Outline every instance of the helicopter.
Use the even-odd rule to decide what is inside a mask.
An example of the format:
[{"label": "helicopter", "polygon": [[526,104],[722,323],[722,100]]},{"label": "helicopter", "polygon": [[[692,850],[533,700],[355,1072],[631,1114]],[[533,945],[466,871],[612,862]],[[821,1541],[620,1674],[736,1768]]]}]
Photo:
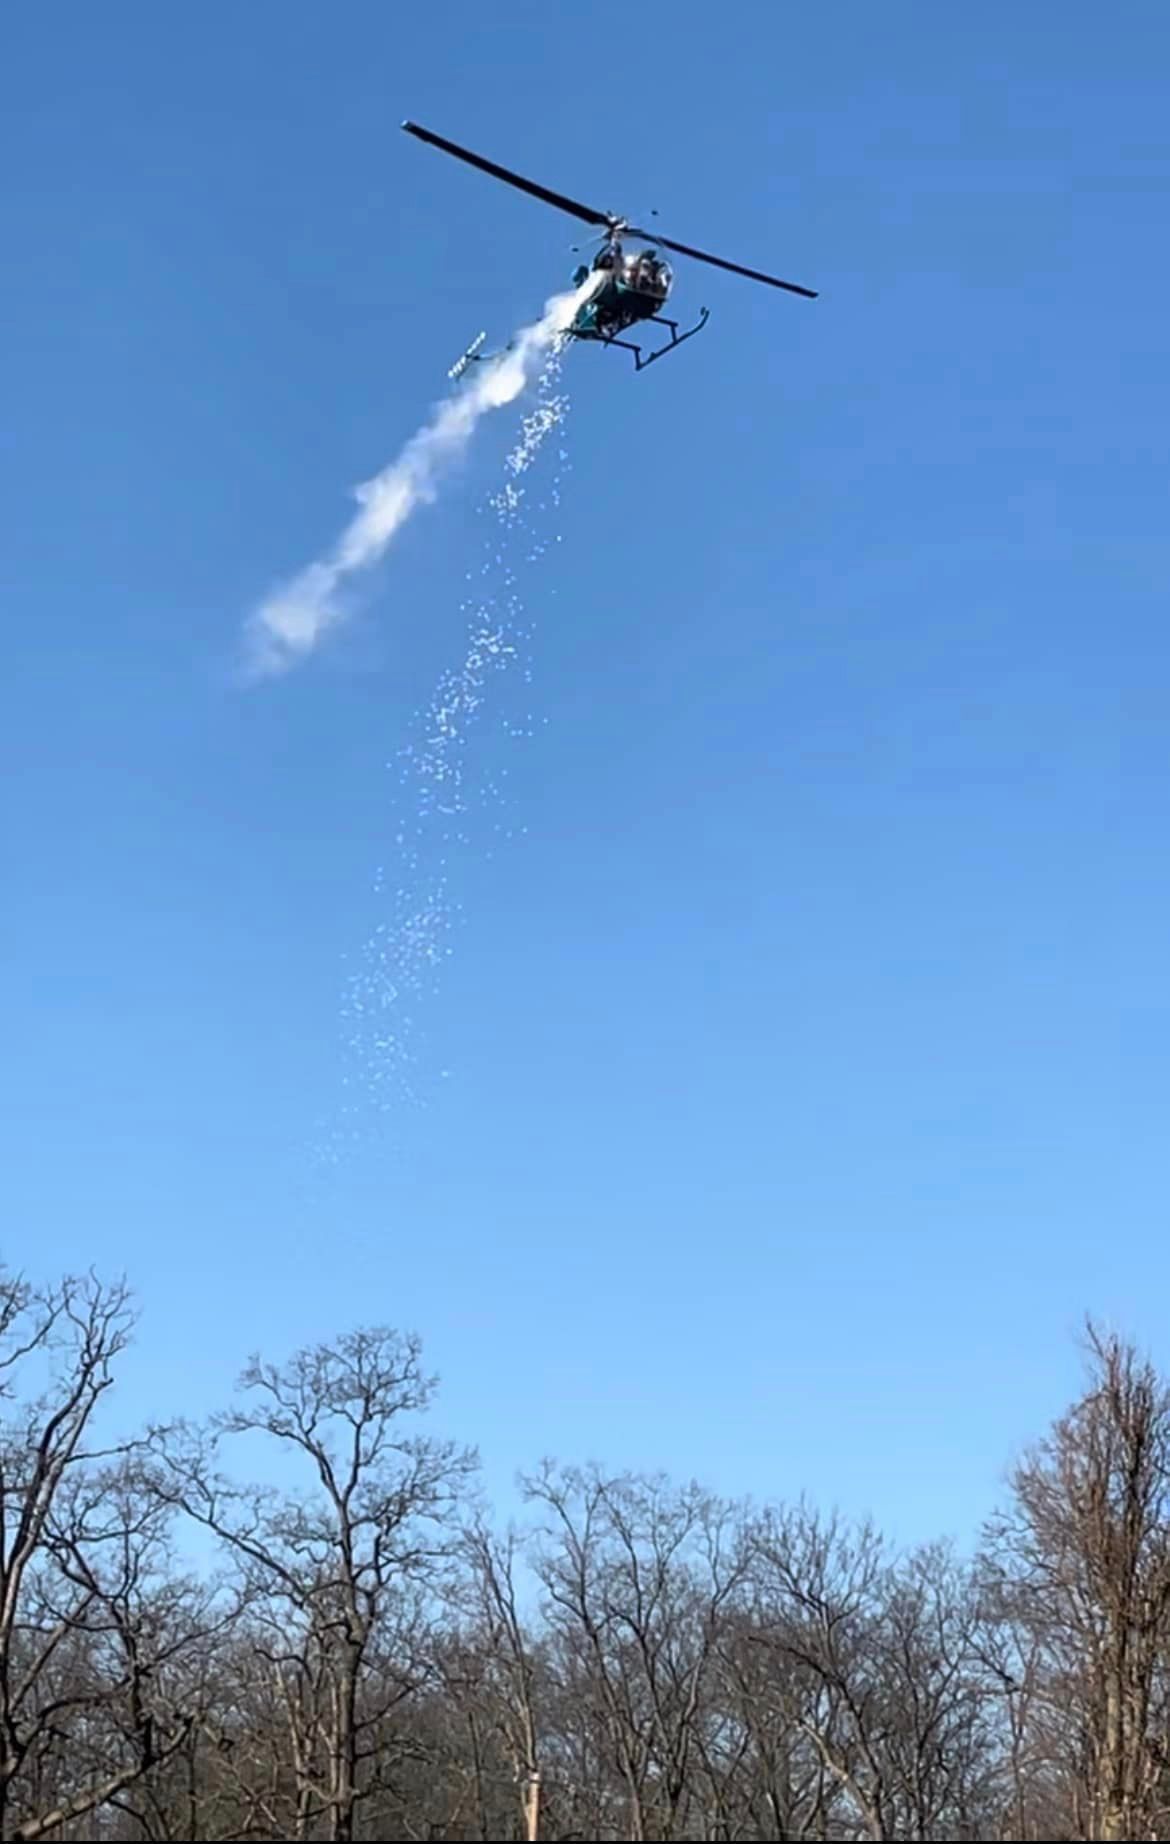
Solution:
[{"label": "helicopter", "polygon": [[[593,273],[600,279],[590,296],[578,310],[567,332],[570,338],[624,348],[634,355],[635,370],[639,372],[686,342],[706,326],[710,312],[702,307],[698,321],[683,333],[678,322],[662,314],[673,285],[673,268],[660,251],[664,249],[808,299],[818,298],[816,291],[634,227],[625,218],[611,212],[597,210],[532,181],[408,120],[401,123],[404,132],[600,230],[600,247],[590,264],[580,264],[573,274],[573,287],[581,287]],[[621,335],[644,324],[666,327],[668,340],[648,350]],[[470,364],[488,356],[479,350],[484,338],[481,333],[448,374],[457,377]],[[627,251],[626,240],[630,238],[647,247]]]}]

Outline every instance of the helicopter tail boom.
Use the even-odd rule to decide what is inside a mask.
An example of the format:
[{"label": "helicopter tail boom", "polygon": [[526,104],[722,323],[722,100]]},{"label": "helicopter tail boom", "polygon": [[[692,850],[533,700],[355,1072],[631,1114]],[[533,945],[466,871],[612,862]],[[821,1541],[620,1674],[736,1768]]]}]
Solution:
[{"label": "helicopter tail boom", "polygon": [[448,378],[453,381],[458,379],[473,361],[480,357],[480,349],[483,345],[487,336],[486,331],[480,331],[455,363],[448,371]]}]

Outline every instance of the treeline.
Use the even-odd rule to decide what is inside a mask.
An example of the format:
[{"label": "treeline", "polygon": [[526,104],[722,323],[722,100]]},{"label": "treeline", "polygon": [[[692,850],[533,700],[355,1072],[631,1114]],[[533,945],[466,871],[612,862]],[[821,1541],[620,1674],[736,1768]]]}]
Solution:
[{"label": "treeline", "polygon": [[[244,1371],[234,1407],[203,1425],[173,1424],[115,1443],[106,1398],[132,1326],[127,1293],[88,1277],[41,1288],[7,1277],[0,1282],[0,1830],[5,1839],[1170,1839],[1170,1391],[1155,1370],[1122,1341],[1089,1330],[1086,1391],[1015,1472],[1007,1507],[968,1559],[939,1544],[899,1553],[872,1526],[848,1524],[801,1504],[754,1510],[669,1481],[547,1465],[525,1482],[528,1514],[521,1532],[500,1533],[477,1503],[475,1455],[424,1431],[432,1390],[416,1339],[375,1328]],[[295,1482],[285,1491],[246,1483],[249,1468]],[[182,1561],[207,1550],[218,1559],[212,1571]]]}]

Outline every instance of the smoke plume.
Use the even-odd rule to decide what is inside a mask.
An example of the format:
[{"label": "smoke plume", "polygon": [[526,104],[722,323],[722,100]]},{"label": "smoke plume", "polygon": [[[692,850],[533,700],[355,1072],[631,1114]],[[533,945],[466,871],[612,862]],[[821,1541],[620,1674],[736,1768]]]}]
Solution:
[{"label": "smoke plume", "polygon": [[416,507],[435,500],[441,473],[463,455],[482,416],[514,401],[531,380],[545,355],[561,341],[573,318],[599,280],[592,274],[580,288],[556,295],[547,302],[540,320],[520,330],[502,357],[473,366],[469,382],[455,395],[445,400],[386,468],[353,491],[360,509],[330,551],[273,592],[250,614],[245,627],[246,665],[252,678],[284,673],[312,653],[329,630],[343,622],[349,611],[343,592],[349,579],[377,564]]}]

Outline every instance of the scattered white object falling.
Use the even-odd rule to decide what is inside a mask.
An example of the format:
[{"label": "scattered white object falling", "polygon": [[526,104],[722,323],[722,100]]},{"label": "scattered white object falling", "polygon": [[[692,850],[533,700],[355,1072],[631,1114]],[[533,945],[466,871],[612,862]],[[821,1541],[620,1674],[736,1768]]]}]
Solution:
[{"label": "scattered white object falling", "polygon": [[272,592],[248,618],[245,630],[246,668],[253,678],[281,674],[312,653],[326,633],[343,621],[348,611],[342,593],[349,578],[376,565],[417,506],[434,500],[440,473],[464,454],[478,424],[487,413],[514,402],[550,355],[560,348],[573,318],[602,279],[593,273],[579,288],[550,298],[539,321],[520,330],[500,357],[477,364],[466,384],[437,407],[431,418],[382,472],[354,490],[360,509],[328,554],[310,564],[288,583]]},{"label": "scattered white object falling", "polygon": [[[320,1136],[316,1154],[330,1164],[398,1106],[422,1103],[444,1070],[427,1071],[421,1049],[421,1008],[436,989],[464,912],[456,892],[458,863],[477,850],[489,855],[515,835],[506,815],[506,769],[482,726],[489,713],[489,681],[505,673],[521,684],[531,680],[520,572],[541,559],[558,538],[548,530],[548,514],[556,509],[568,457],[562,443],[557,446],[551,479],[537,501],[530,498],[526,477],[553,434],[562,431],[570,401],[560,387],[561,352],[549,353],[537,383],[536,399],[505,462],[505,480],[483,508],[490,523],[481,564],[468,572],[466,644],[461,661],[442,674],[427,706],[416,714],[414,736],[390,765],[399,771],[387,864],[375,874],[374,893],[381,915],[356,957],[343,991],[344,1095],[340,1123]],[[517,739],[532,736],[536,722],[530,711],[508,714],[501,700],[495,711],[495,734]],[[479,725],[480,749],[472,748]]]}]

